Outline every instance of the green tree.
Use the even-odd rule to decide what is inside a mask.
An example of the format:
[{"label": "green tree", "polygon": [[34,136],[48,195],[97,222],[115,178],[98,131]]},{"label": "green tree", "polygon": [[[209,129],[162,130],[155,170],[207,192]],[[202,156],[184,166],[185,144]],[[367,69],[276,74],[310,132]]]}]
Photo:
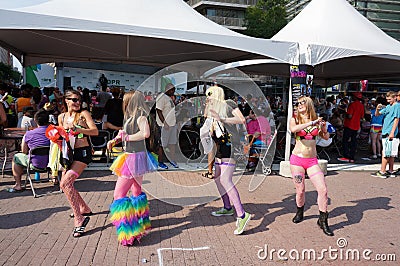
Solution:
[{"label": "green tree", "polygon": [[7,81],[20,82],[21,78],[21,73],[12,69],[12,67],[1,62],[0,63],[0,80],[5,81]]},{"label": "green tree", "polygon": [[285,5],[287,1],[285,0],[259,0],[255,6],[251,6],[247,8],[245,15],[245,23],[246,29],[244,33],[249,36],[261,38],[270,38],[273,36],[287,24],[286,16],[286,12]]}]

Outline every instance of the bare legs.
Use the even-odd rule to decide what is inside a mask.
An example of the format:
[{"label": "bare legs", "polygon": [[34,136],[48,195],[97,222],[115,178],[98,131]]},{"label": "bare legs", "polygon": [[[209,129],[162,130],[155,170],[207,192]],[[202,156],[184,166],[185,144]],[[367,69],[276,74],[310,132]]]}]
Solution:
[{"label": "bare legs", "polygon": [[16,182],[14,187],[12,187],[16,190],[20,190],[22,189],[21,184],[21,179],[22,175],[24,172],[24,168],[21,166],[15,163],[13,159],[12,164],[12,170],[15,181]]},{"label": "bare legs", "polygon": [[370,135],[371,139],[371,143],[372,151],[373,155],[376,155],[381,154],[381,150],[382,150],[380,138],[381,137],[381,133],[371,133]]}]

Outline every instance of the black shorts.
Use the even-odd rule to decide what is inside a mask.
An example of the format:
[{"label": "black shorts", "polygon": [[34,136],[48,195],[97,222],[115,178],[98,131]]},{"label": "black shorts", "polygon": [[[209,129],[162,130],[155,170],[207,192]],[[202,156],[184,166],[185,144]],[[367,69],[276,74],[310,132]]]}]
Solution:
[{"label": "black shorts", "polygon": [[92,149],[90,146],[86,146],[86,147],[75,148],[74,151],[73,157],[73,161],[78,161],[83,163],[88,164],[92,161]]},{"label": "black shorts", "polygon": [[218,158],[231,158],[231,150],[232,144],[230,143],[220,143],[222,144],[217,144],[217,148],[215,157]]}]

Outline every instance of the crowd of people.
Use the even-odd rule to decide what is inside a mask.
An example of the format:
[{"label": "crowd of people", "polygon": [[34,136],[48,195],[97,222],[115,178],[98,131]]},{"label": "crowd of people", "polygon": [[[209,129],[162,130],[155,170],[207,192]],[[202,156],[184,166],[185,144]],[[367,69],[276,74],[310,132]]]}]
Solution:
[{"label": "crowd of people", "polygon": [[[133,91],[125,92],[116,87],[111,89],[104,85],[96,94],[80,87],[67,89],[63,94],[58,88],[45,88],[41,90],[26,84],[17,89],[4,84],[0,84],[0,125],[4,127],[19,127],[27,130],[22,142],[21,151],[14,156],[12,166],[15,183],[8,191],[12,193],[22,192],[21,177],[28,164],[28,151],[38,146],[51,146],[49,158],[32,157],[32,167],[44,168],[46,164],[52,169],[59,169],[50,164],[57,164],[62,174],[60,185],[72,209],[70,216],[74,219],[73,237],[81,237],[93,213],[74,186],[76,180],[92,160],[91,138],[101,130],[108,130],[113,137],[107,144],[107,149],[112,150],[115,145],[122,143],[123,151],[114,161],[110,168],[117,177],[114,193],[114,200],[110,207],[111,219],[116,228],[119,242],[123,245],[131,245],[150,231],[149,208],[146,195],[142,190],[143,176],[158,169],[179,168],[175,156],[179,138],[179,131],[193,116],[193,103],[186,101],[184,96],[176,97],[174,84],[168,83],[158,95]],[[294,146],[290,160],[293,179],[296,189],[297,212],[292,222],[298,223],[303,220],[305,197],[305,175],[310,178],[318,193],[318,205],[320,213],[317,223],[326,235],[333,236],[328,224],[328,198],[325,177],[318,165],[316,145],[317,138],[329,139],[332,126],[343,144],[343,157],[337,159],[346,162],[354,162],[358,139],[365,132],[371,144],[371,159],[382,157],[382,168],[373,175],[380,177],[386,177],[396,174],[393,168],[394,160],[397,156],[399,143],[397,135],[398,120],[400,116],[399,93],[387,92],[385,99],[381,95],[370,99],[358,92],[349,97],[329,97],[325,100],[302,96],[295,102],[295,110],[289,124],[289,129],[295,136]],[[228,99],[221,87],[214,85],[205,90],[206,99],[198,113],[204,118],[200,132],[204,149],[208,156],[208,170],[203,176],[214,180],[224,206],[210,214],[217,217],[236,214],[237,218],[234,234],[242,234],[252,215],[244,210],[238,191],[232,180],[236,164],[235,147],[250,146],[249,159],[246,169],[250,172],[255,170],[258,156],[251,156],[258,147],[271,144],[271,137],[278,124],[286,126],[286,116],[281,97],[254,98],[250,95]],[[177,114],[175,109],[177,105],[183,106]],[[212,140],[209,146],[204,139]]]},{"label": "crowd of people", "polygon": [[394,161],[398,154],[399,139],[398,120],[400,117],[399,111],[400,107],[400,92],[391,91],[381,94],[370,94],[359,92],[354,92],[344,97],[341,93],[337,96],[330,96],[325,99],[310,98],[318,116],[323,118],[332,126],[335,133],[335,140],[341,147],[341,156],[336,160],[347,163],[354,163],[360,153],[361,148],[365,152],[361,153],[364,160],[381,160],[381,168],[371,175],[382,178],[393,177],[399,175],[400,171],[394,169]]}]

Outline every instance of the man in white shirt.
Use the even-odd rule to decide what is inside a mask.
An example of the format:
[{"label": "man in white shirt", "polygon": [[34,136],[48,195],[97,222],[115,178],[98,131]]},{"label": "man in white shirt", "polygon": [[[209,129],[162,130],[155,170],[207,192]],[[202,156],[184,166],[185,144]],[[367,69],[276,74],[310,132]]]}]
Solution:
[{"label": "man in white shirt", "polygon": [[176,124],[175,105],[173,100],[175,91],[174,84],[168,83],[165,87],[165,92],[158,95],[156,102],[156,120],[158,125],[160,129],[161,137],[161,141],[158,152],[158,157],[159,167],[163,169],[168,169],[168,167],[163,161],[163,151],[168,147],[168,154],[170,163],[173,167],[178,168],[178,166],[174,159],[175,153],[175,149],[177,142],[177,129]]}]

